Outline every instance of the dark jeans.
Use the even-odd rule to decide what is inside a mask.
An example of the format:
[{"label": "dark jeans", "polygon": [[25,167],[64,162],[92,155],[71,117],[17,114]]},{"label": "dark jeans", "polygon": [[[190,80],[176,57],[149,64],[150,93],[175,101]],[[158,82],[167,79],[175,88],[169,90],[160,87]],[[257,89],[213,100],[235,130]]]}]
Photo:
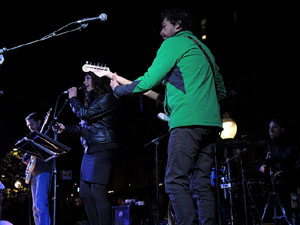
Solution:
[{"label": "dark jeans", "polygon": [[89,219],[90,224],[93,225],[111,225],[111,209],[107,194],[107,185],[86,182],[81,180],[80,185],[80,197],[82,198],[85,208],[86,213]]},{"label": "dark jeans", "polygon": [[182,127],[171,130],[168,147],[168,159],[165,178],[165,187],[171,201],[175,214],[178,225],[191,225],[195,217],[195,211],[193,201],[193,197],[197,201],[199,224],[204,225],[215,225],[215,200],[213,190],[211,186],[210,176],[214,158],[214,146],[218,133],[217,127],[210,127]]}]

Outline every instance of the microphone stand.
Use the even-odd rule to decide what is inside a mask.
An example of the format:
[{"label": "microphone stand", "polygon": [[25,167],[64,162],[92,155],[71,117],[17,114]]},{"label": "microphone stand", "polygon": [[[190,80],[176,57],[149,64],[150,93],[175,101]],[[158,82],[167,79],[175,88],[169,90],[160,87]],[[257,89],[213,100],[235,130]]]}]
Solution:
[{"label": "microphone stand", "polygon": [[242,181],[243,198],[244,204],[245,221],[245,225],[248,225],[248,209],[247,205],[246,190],[246,183],[245,170],[243,161],[244,161],[243,157],[243,153],[249,150],[246,148],[244,148],[242,152],[238,154],[241,154],[240,158],[239,156],[241,169]]},{"label": "microphone stand", "polygon": [[248,211],[249,211],[247,199],[246,194],[248,193],[250,198],[251,204],[252,202],[252,207],[254,207],[256,211],[257,215],[259,219],[259,223],[262,225],[263,223],[263,222],[256,206],[253,199],[251,191],[250,191],[247,183],[247,179],[245,174],[244,159],[244,152],[245,154],[248,150],[248,148],[246,146],[246,135],[244,135],[242,136],[243,142],[243,149],[238,155],[240,163],[241,169],[242,182],[243,198],[244,207],[245,219],[245,225],[248,225],[249,221],[248,220]]},{"label": "microphone stand", "polygon": [[148,143],[143,146],[146,147],[151,144],[154,143],[155,145],[155,162],[156,174],[155,178],[156,184],[156,207],[155,220],[154,224],[157,225],[159,224],[159,189],[158,172],[158,150],[159,140],[168,135],[169,133],[167,132],[161,136],[154,139]]},{"label": "microphone stand", "polygon": [[228,190],[229,195],[230,213],[230,221],[228,221],[228,225],[235,225],[235,221],[233,209],[233,192],[232,187],[231,168],[230,161],[236,158],[238,156],[236,155],[231,158],[226,157],[227,170],[227,174],[223,177],[221,179],[222,182],[220,186],[222,190],[223,188],[224,190],[224,198],[227,199],[227,188]]},{"label": "microphone stand", "polygon": [[217,144],[214,144],[215,164],[216,183],[215,183],[217,195],[217,205],[218,217],[219,225],[222,225],[221,215],[221,211],[220,194],[219,173],[219,169],[217,153]]},{"label": "microphone stand", "polygon": [[88,23],[81,24],[76,28],[69,30],[63,31],[65,28],[69,26],[74,24],[78,24],[77,21],[76,22],[72,22],[66,25],[51,33],[39,39],[26,43],[10,48],[2,47],[4,48],[0,49],[0,65],[3,64],[4,60],[4,58],[3,53],[6,52],[20,48],[26,46],[43,41],[44,41],[53,37],[57,37],[62,35],[65,34],[76,31],[80,31],[88,26]]},{"label": "microphone stand", "polygon": [[[57,195],[56,191],[57,187],[57,175],[56,160],[57,156],[54,156],[53,159],[53,199],[52,197],[53,203],[53,225],[57,224],[56,223],[56,205]],[[45,132],[46,136],[47,134],[57,121],[59,114],[61,113],[68,101],[68,99],[66,99],[63,105],[60,110],[56,115],[57,106],[59,98],[61,97],[63,93],[61,93],[58,98],[56,103],[53,119],[49,124],[47,129]],[[57,141],[57,131],[54,130],[54,140]]]}]

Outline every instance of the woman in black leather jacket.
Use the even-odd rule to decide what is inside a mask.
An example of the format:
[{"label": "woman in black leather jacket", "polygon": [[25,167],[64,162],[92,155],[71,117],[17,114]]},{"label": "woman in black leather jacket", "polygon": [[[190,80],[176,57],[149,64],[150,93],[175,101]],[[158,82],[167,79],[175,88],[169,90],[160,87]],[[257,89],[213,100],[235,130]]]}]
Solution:
[{"label": "woman in black leather jacket", "polygon": [[58,123],[56,127],[58,133],[62,133],[80,136],[81,142],[85,150],[81,165],[80,182],[80,196],[83,200],[88,218],[91,225],[107,225],[111,224],[111,209],[107,194],[107,187],[113,159],[113,155],[117,147],[115,132],[116,113],[117,109],[116,100],[113,95],[110,85],[110,80],[105,77],[100,78],[90,72],[85,74],[85,78],[84,82],[85,88],[85,98],[83,103],[77,99],[77,88],[73,87],[68,90],[69,94],[69,100],[72,110],[81,121],[79,125],[65,125]]}]

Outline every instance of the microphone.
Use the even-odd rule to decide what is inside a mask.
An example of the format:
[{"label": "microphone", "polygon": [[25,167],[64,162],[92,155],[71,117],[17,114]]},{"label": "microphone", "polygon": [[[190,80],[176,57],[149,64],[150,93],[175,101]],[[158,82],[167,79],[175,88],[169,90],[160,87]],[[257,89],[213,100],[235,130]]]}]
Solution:
[{"label": "microphone", "polygon": [[102,13],[97,17],[88,18],[84,18],[82,19],[77,21],[76,23],[84,23],[96,20],[100,20],[101,22],[105,22],[107,19],[107,14],[103,13]]},{"label": "microphone", "polygon": [[[85,89],[85,85],[83,84],[76,89],[78,90]],[[62,94],[68,94],[70,92],[67,90],[62,92],[64,93]]]}]

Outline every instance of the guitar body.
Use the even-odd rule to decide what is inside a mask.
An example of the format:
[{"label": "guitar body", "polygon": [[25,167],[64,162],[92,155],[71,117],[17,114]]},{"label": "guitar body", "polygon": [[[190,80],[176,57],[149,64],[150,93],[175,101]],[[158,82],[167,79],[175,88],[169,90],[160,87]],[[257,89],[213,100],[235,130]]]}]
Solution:
[{"label": "guitar body", "polygon": [[36,163],[36,158],[35,156],[31,156],[30,161],[27,166],[25,173],[25,183],[28,184],[29,184],[32,176],[32,171],[34,170]]}]

